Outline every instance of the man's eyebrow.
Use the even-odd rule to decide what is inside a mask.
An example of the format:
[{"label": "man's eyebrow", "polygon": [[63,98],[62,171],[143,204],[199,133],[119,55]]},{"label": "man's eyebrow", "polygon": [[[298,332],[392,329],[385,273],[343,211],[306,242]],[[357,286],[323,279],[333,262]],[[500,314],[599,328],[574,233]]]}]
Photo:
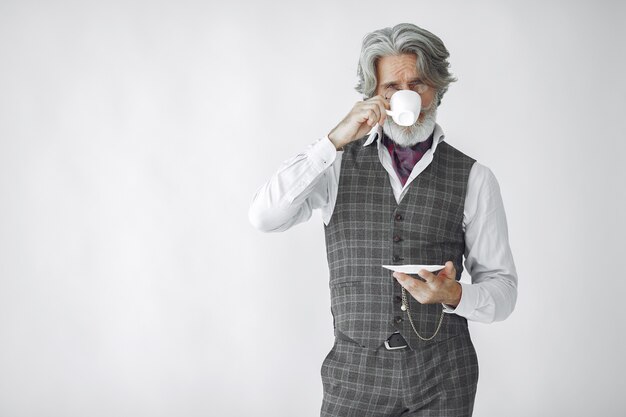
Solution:
[{"label": "man's eyebrow", "polygon": [[[389,81],[387,82],[382,84],[383,88],[384,86],[385,88],[390,86],[399,84],[399,82],[397,81]],[[420,77],[416,77],[416,78],[411,79],[407,82],[410,83],[423,83],[423,81]]]}]

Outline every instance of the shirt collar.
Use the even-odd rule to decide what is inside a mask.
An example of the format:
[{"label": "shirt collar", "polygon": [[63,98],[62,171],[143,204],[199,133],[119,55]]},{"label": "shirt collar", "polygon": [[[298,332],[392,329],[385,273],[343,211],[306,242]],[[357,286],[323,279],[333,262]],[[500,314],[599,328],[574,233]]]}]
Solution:
[{"label": "shirt collar", "polygon": [[[368,134],[369,136],[363,145],[363,147],[368,146],[375,141],[380,144],[382,137],[382,126],[377,123]],[[438,144],[444,140],[445,136],[443,130],[436,122],[433,134],[433,145],[432,149],[434,150]]]}]

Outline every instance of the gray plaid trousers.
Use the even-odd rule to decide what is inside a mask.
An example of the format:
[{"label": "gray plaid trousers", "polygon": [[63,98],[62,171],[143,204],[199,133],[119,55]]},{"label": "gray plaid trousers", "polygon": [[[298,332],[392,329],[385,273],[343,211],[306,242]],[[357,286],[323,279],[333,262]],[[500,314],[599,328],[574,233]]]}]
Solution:
[{"label": "gray plaid trousers", "polygon": [[324,392],[321,417],[418,417],[468,417],[472,415],[479,373],[477,357],[469,332],[439,342],[426,345],[420,350],[405,350],[389,351],[384,348],[373,350],[337,338],[333,347],[323,362],[321,370]]}]

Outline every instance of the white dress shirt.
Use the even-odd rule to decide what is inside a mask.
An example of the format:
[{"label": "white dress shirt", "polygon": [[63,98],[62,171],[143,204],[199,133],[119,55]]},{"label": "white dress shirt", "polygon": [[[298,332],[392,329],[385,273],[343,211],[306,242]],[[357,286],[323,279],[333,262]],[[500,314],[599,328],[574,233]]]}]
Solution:
[{"label": "white dress shirt", "polygon": [[[513,311],[517,296],[517,274],[509,244],[506,217],[498,183],[492,171],[477,162],[472,166],[469,176],[462,224],[465,235],[465,267],[471,278],[472,284],[461,282],[462,292],[460,301],[455,309],[444,304],[444,312],[461,315],[469,320],[487,323],[504,320]],[[271,179],[257,190],[249,211],[249,219],[253,226],[264,232],[276,232],[283,231],[310,218],[314,209],[320,209],[324,223],[328,225],[331,219],[337,196],[343,150],[338,152],[327,136],[309,145],[303,152],[284,162]],[[445,137],[439,124],[435,127],[432,146],[417,163],[403,186],[393,168],[390,154],[381,142],[382,128],[377,125],[372,130],[363,146],[368,146],[376,139],[381,164],[387,171],[396,201],[400,203],[411,183],[432,161],[438,145]]]}]

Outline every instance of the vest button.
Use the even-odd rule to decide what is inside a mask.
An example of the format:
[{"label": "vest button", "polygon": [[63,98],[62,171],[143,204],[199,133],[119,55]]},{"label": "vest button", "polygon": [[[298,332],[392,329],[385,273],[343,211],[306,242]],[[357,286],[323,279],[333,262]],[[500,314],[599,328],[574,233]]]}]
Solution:
[{"label": "vest button", "polygon": [[394,318],[394,322],[397,324],[399,324],[403,322],[403,318],[400,316],[395,316]]},{"label": "vest button", "polygon": [[393,262],[398,262],[404,260],[404,258],[397,255],[394,255],[392,259],[393,259]]},{"label": "vest button", "polygon": [[403,240],[399,235],[395,235],[393,238],[393,241],[397,243],[398,242],[402,241]]},{"label": "vest button", "polygon": [[396,294],[395,299],[397,302],[402,302],[402,297],[398,295],[397,296]]},{"label": "vest button", "polygon": [[403,220],[403,216],[399,213],[398,212],[395,216],[395,220],[399,221]]}]

